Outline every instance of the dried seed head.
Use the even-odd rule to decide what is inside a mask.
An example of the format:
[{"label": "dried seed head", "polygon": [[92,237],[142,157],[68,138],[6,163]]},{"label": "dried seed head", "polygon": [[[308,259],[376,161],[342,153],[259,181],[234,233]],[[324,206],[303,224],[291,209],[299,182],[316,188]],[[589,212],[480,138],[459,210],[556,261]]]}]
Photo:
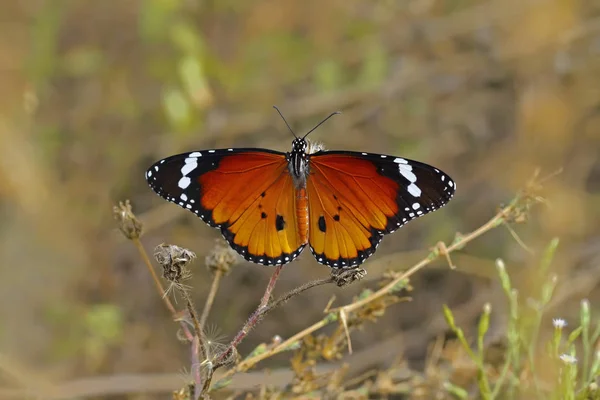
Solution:
[{"label": "dried seed head", "polygon": [[363,278],[367,273],[365,269],[359,268],[348,269],[350,270],[342,269],[332,269],[331,274],[334,281],[338,287],[342,287],[350,284]]},{"label": "dried seed head", "polygon": [[126,200],[125,203],[119,201],[119,205],[113,207],[113,217],[117,220],[119,228],[124,235],[129,239],[137,239],[141,236],[142,230],[143,225],[132,212],[132,208],[129,200]]},{"label": "dried seed head", "polygon": [[190,277],[190,273],[186,266],[197,256],[193,252],[175,245],[160,244],[155,249],[154,256],[156,260],[163,268],[163,277],[171,282],[178,283]]},{"label": "dried seed head", "polygon": [[205,259],[205,263],[207,267],[212,273],[216,273],[217,271],[221,271],[223,275],[227,275],[230,271],[232,265],[240,259],[238,254],[222,239],[218,239],[213,250],[211,252]]}]

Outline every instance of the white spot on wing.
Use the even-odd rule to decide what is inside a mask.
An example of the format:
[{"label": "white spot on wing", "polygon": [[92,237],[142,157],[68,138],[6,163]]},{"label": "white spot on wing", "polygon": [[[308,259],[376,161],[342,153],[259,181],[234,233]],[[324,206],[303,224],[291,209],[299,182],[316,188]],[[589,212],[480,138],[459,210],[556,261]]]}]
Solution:
[{"label": "white spot on wing", "polygon": [[408,165],[400,164],[399,166],[399,170],[400,174],[410,182],[412,183],[416,182],[417,178],[415,174],[412,171],[412,166]]},{"label": "white spot on wing", "polygon": [[188,198],[186,194],[184,193],[183,192],[180,196],[181,200],[186,201],[188,200]]},{"label": "white spot on wing", "polygon": [[179,180],[178,185],[181,189],[187,189],[191,182],[191,180],[189,177],[185,176]]},{"label": "white spot on wing", "polygon": [[408,192],[415,197],[420,197],[421,193],[421,189],[416,185],[413,183],[411,183],[407,188]]},{"label": "white spot on wing", "polygon": [[188,157],[197,158],[202,156],[201,152],[193,152],[189,154]]},{"label": "white spot on wing", "polygon": [[395,158],[394,161],[395,163],[402,164],[408,164],[408,161],[402,158]]},{"label": "white spot on wing", "polygon": [[209,153],[215,153],[215,150],[208,150]]},{"label": "white spot on wing", "polygon": [[418,202],[414,202],[416,203],[413,203],[412,207],[415,211],[416,210],[420,208],[420,204]]},{"label": "white spot on wing", "polygon": [[[186,162],[186,164],[181,168],[181,172],[183,176],[185,176],[189,174],[192,171],[197,168],[198,164],[194,161],[195,162]],[[186,161],[188,160],[187,158]]]}]

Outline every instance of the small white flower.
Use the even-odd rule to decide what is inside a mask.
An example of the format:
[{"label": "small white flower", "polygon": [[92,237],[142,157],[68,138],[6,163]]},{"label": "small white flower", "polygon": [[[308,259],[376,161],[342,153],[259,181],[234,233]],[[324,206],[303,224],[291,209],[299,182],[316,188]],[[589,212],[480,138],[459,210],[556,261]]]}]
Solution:
[{"label": "small white flower", "polygon": [[561,354],[559,358],[566,364],[573,364],[577,363],[577,359],[575,356],[568,354]]},{"label": "small white flower", "polygon": [[560,318],[556,318],[552,321],[555,328],[561,329],[567,326],[567,322],[564,319]]}]

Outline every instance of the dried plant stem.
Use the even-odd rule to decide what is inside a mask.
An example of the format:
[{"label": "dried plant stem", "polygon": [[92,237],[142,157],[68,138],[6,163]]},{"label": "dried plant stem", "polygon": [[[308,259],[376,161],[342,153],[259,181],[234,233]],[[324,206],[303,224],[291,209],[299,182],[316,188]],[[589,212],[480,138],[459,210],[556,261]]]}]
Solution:
[{"label": "dried plant stem", "polygon": [[328,318],[324,318],[318,322],[294,335],[275,347],[253,357],[244,360],[232,368],[226,371],[220,378],[225,379],[231,376],[237,372],[245,371],[247,370],[259,362],[283,351],[304,337],[328,325],[332,320]]},{"label": "dried plant stem", "polygon": [[335,278],[331,277],[323,279],[311,281],[292,290],[283,295],[277,299],[273,301],[266,306],[261,313],[261,317],[265,315],[272,310],[276,308],[293,297],[305,291],[314,287],[335,282]]},{"label": "dried plant stem", "polygon": [[275,269],[272,274],[266,289],[264,293],[260,303],[259,308],[260,309],[264,307],[268,304],[269,301],[277,280],[284,266],[280,264],[275,266]]},{"label": "dried plant stem", "polygon": [[[208,369],[206,372],[206,378],[203,385],[200,367],[201,363],[210,358],[209,350],[205,335],[190,295],[185,286],[179,286],[180,292],[186,303],[186,305],[194,330],[195,335],[192,341],[191,352],[191,370],[194,380],[195,388],[194,399],[204,398],[210,386],[213,372],[211,365],[208,365]],[[202,356],[199,359],[198,355]]]},{"label": "dried plant stem", "polygon": [[197,314],[194,307],[191,297],[188,292],[183,286],[180,291],[186,303],[186,306],[191,319],[194,330],[195,335],[199,340],[199,349],[203,360],[207,359],[207,348],[203,331],[198,320]]},{"label": "dried plant stem", "polygon": [[[161,282],[153,267],[151,262],[141,242],[138,238],[131,238],[132,241],[136,247],[149,271],[151,275],[158,292],[159,296],[163,301],[169,311],[174,318],[176,318],[177,311],[166,295],[165,297],[165,290],[161,283]],[[180,321],[180,325],[185,336],[188,341],[193,341],[194,336],[184,321]]]},{"label": "dried plant stem", "polygon": [[[254,325],[263,318],[266,314],[290,299],[291,298],[311,288],[318,286],[335,282],[335,277],[333,277],[311,281],[292,290],[283,295],[276,300],[263,307],[260,307],[255,311],[246,324],[238,334],[238,337],[241,334],[252,319],[254,321]],[[241,371],[240,367],[245,365],[246,361],[243,361],[234,368],[226,372],[222,378],[225,378],[233,374],[234,372]],[[233,348],[230,343],[230,347],[222,353],[222,357],[217,360],[216,365],[219,366],[220,360],[222,358],[228,357]],[[246,365],[244,369],[251,367],[251,365]],[[299,333],[301,334],[308,335],[304,331]],[[285,342],[289,342],[294,338],[290,338]],[[315,328],[315,330],[320,328],[321,326]],[[237,343],[241,342],[242,337]],[[269,351],[266,353],[274,354]],[[232,343],[236,341],[235,337]],[[277,346],[279,349],[281,346]]]},{"label": "dried plant stem", "polygon": [[[191,374],[193,378],[194,386],[193,385],[194,390],[191,394],[194,399],[198,399],[198,398],[206,393],[204,388],[207,387],[208,378],[204,385],[202,385],[201,362],[198,356],[201,351],[200,338],[199,336],[195,336],[192,342],[191,349]],[[199,389],[202,387],[202,390]]]},{"label": "dried plant stem", "polygon": [[205,303],[203,311],[200,320],[200,327],[204,329],[209,314],[211,309],[219,286],[223,275],[223,270],[216,270],[213,279],[209,293]]},{"label": "dried plant stem", "polygon": [[[365,305],[389,293],[403,280],[413,275],[419,270],[433,262],[437,257],[428,256],[394,279],[384,286],[367,297],[351,304],[341,307],[336,308],[329,310],[332,312],[339,312],[343,310],[347,313],[356,310]],[[461,248],[466,244],[478,237],[502,224],[508,214],[512,211],[513,205],[509,205],[497,214],[485,224],[476,230],[462,237],[454,243],[446,248],[446,253],[450,253]]]},{"label": "dried plant stem", "polygon": [[140,240],[136,238],[132,239],[132,241],[136,247],[149,271],[156,287],[160,298],[162,298],[165,304],[171,313],[171,314],[175,315],[177,312],[168,297],[164,296],[165,290],[158,276],[155,271],[149,258]]},{"label": "dried plant stem", "polygon": [[258,307],[248,319],[240,331],[236,335],[225,350],[216,358],[214,370],[216,369],[224,364],[231,356],[239,344],[247,335],[250,330],[259,322],[263,315],[277,280],[284,265],[277,265],[274,270]]}]

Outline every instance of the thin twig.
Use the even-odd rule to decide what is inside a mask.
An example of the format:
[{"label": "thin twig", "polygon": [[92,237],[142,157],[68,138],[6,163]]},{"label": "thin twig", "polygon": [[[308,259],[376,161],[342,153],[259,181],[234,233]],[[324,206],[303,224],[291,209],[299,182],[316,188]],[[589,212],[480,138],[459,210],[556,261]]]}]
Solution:
[{"label": "thin twig", "polygon": [[200,342],[199,336],[195,336],[193,340],[191,346],[191,374],[193,378],[194,383],[193,388],[194,393],[191,393],[191,397],[192,397],[196,400],[205,392],[199,388],[206,386],[206,380],[204,386],[202,385],[201,366],[201,362],[198,356],[198,354],[202,351],[198,349],[201,347]]},{"label": "thin twig", "polygon": [[198,320],[197,314],[194,307],[191,297],[188,292],[183,286],[180,291],[182,296],[186,302],[186,306],[193,326],[195,335],[199,340],[199,349],[203,360],[207,359],[208,355],[203,331]]},{"label": "thin twig", "polygon": [[264,293],[259,306],[259,309],[265,307],[268,303],[270,299],[273,290],[275,286],[277,280],[282,270],[283,266],[282,264],[275,266],[275,268]]},{"label": "thin twig", "polygon": [[344,311],[340,311],[340,318],[343,325],[345,335],[347,343],[348,349],[348,353],[351,354],[353,353],[351,341],[350,334],[348,326],[346,314]]},{"label": "thin twig", "polygon": [[280,344],[268,350],[253,357],[245,359],[234,367],[225,372],[221,377],[221,380],[226,379],[238,372],[245,371],[259,362],[283,351],[291,346],[299,340],[308,335],[329,324],[333,320],[327,317],[301,331],[284,341]]},{"label": "thin twig", "polygon": [[246,336],[251,329],[257,324],[264,315],[264,311],[270,298],[275,285],[283,267],[283,265],[277,265],[274,270],[258,307],[248,319],[244,325],[227,347],[215,360],[214,369],[215,370],[224,364],[230,358],[237,347]]},{"label": "thin twig", "polygon": [[171,313],[171,314],[175,315],[177,312],[168,297],[164,296],[165,290],[158,276],[155,271],[149,258],[140,240],[136,238],[137,239],[131,239],[138,250],[139,253],[148,269],[156,287],[157,291],[159,295],[163,300],[166,306]]},{"label": "thin twig", "polygon": [[305,291],[314,287],[326,284],[333,283],[335,280],[332,277],[311,281],[292,290],[283,295],[277,299],[268,304],[261,313],[263,316],[275,308],[276,308],[291,298]]},{"label": "thin twig", "polygon": [[205,327],[207,319],[213,304],[221,279],[223,275],[223,270],[216,270],[213,279],[209,293],[204,306],[202,314],[200,320],[200,326],[202,329]]}]

